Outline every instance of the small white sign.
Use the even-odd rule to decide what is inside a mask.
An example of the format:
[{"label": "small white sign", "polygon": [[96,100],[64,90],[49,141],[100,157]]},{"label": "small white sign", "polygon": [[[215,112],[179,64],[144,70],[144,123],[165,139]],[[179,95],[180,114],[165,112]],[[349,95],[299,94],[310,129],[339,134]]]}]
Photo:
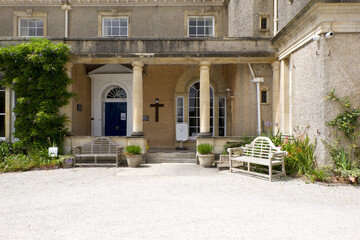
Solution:
[{"label": "small white sign", "polygon": [[121,113],[121,120],[126,120],[126,113]]},{"label": "small white sign", "polygon": [[57,157],[58,155],[58,147],[49,147],[49,156],[52,157]]},{"label": "small white sign", "polygon": [[176,140],[179,141],[184,141],[188,140],[188,124],[186,123],[177,123],[176,126]]}]

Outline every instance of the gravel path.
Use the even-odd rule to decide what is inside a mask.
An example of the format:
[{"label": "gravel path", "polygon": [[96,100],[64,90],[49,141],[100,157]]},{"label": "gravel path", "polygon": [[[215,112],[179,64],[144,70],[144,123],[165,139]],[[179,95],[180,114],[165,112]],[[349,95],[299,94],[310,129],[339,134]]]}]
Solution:
[{"label": "gravel path", "polygon": [[139,169],[119,168],[82,168],[0,174],[0,239],[360,239],[360,188],[351,186],[328,186],[317,184],[307,184],[299,180],[277,181],[271,183],[264,180],[226,172],[218,172],[214,169],[202,169],[198,166],[190,165],[153,164]]}]

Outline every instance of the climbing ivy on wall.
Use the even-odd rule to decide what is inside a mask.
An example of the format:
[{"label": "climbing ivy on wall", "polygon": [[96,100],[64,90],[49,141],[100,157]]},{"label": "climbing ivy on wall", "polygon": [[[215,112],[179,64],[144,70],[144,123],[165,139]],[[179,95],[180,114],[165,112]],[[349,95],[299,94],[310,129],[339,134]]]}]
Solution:
[{"label": "climbing ivy on wall", "polygon": [[67,61],[70,50],[68,46],[62,43],[54,44],[46,39],[31,39],[30,42],[25,43],[14,46],[8,46],[0,49],[0,71],[4,74],[3,79],[0,84],[9,87],[15,91],[16,99],[16,104],[14,110],[16,116],[14,136],[18,139],[21,146],[28,147],[44,147],[55,144],[61,147],[63,137],[67,132],[65,125],[68,120],[66,116],[60,113],[60,108],[68,104],[70,99],[74,94],[67,91],[67,86],[73,82],[67,75],[64,67]]},{"label": "climbing ivy on wall", "polygon": [[344,112],[340,113],[332,120],[326,123],[329,125],[333,127],[339,131],[343,133],[348,140],[355,140],[356,136],[355,129],[360,125],[358,121],[358,119],[360,115],[360,111],[356,108],[352,108],[350,101],[348,99],[340,98],[335,95],[335,89],[334,89],[328,93],[326,98],[340,103],[344,109]]}]

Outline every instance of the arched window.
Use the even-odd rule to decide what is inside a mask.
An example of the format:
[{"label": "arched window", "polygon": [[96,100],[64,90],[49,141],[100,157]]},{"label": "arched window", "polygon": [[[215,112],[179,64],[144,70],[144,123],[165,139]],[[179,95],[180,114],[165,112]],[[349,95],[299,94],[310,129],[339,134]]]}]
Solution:
[{"label": "arched window", "polygon": [[[189,109],[189,116],[189,136],[191,137],[195,137],[200,131],[200,82],[195,82],[189,89]],[[214,96],[212,87],[210,87],[210,132],[213,133],[213,119],[214,115],[213,106],[213,98]]]},{"label": "arched window", "polygon": [[127,97],[126,91],[122,88],[118,87],[114,87],[116,88],[111,89],[108,93],[106,98],[115,99],[120,99],[118,98],[126,99]]}]

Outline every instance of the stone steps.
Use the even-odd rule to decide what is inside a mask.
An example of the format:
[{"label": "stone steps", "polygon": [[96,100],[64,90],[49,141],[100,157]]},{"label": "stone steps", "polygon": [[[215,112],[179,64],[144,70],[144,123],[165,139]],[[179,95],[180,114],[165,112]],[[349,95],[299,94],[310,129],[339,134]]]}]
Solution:
[{"label": "stone steps", "polygon": [[196,163],[196,151],[192,149],[190,150],[178,150],[166,148],[158,148],[154,149],[149,149],[146,154],[146,163]]}]

